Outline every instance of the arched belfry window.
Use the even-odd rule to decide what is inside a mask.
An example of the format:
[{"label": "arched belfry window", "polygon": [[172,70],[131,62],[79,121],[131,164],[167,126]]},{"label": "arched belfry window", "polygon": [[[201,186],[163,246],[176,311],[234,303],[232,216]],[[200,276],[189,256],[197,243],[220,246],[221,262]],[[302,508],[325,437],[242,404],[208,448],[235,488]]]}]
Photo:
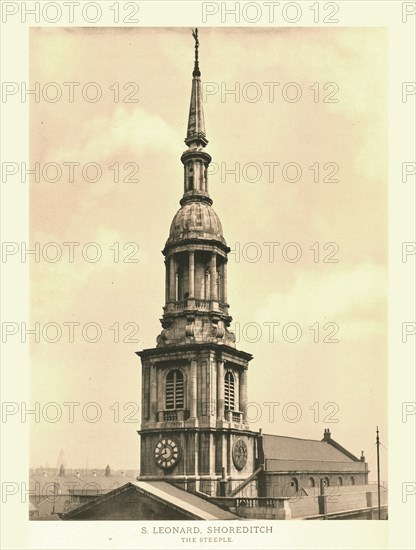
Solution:
[{"label": "arched belfry window", "polygon": [[189,164],[189,190],[194,190],[194,171],[192,163],[190,166]]},{"label": "arched belfry window", "polygon": [[226,410],[235,410],[235,386],[233,373],[229,371],[225,373],[224,396],[224,404]]},{"label": "arched belfry window", "polygon": [[184,379],[183,374],[180,370],[176,369],[171,371],[167,374],[166,381],[166,409],[179,409],[184,407]]}]

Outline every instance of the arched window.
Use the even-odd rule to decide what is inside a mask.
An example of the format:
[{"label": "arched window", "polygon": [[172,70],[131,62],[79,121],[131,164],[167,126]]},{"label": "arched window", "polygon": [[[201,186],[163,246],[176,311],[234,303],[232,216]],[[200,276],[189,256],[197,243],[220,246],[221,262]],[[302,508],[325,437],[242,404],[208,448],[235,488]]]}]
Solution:
[{"label": "arched window", "polygon": [[194,174],[193,165],[190,165],[189,168],[189,190],[193,190],[194,188]]},{"label": "arched window", "polygon": [[291,485],[294,490],[295,491],[297,492],[299,488],[299,486],[297,478],[292,478],[291,481]]},{"label": "arched window", "polygon": [[235,394],[234,377],[231,371],[227,371],[225,375],[224,400],[225,410],[235,410]]},{"label": "arched window", "polygon": [[355,480],[353,476],[351,476],[350,479],[350,483],[351,485],[355,485]]},{"label": "arched window", "polygon": [[343,480],[341,476],[339,476],[338,479],[338,486],[343,486]]},{"label": "arched window", "polygon": [[184,381],[183,374],[180,370],[176,369],[171,371],[167,374],[166,381],[166,409],[179,409],[184,407]]},{"label": "arched window", "polygon": [[325,477],[324,480],[324,485],[325,487],[329,487],[330,485],[330,481],[328,477]]},{"label": "arched window", "polygon": [[314,478],[310,477],[308,481],[308,484],[309,488],[314,488],[315,486],[315,482]]}]

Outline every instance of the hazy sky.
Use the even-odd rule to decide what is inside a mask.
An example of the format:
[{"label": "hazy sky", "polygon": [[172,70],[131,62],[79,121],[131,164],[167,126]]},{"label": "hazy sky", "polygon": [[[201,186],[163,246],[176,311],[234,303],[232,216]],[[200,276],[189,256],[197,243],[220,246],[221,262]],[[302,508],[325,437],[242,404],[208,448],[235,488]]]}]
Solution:
[{"label": "hazy sky", "polygon": [[[200,62],[203,82],[210,92],[204,104],[209,151],[219,171],[210,177],[210,191],[229,246],[241,253],[230,255],[228,293],[234,327],[243,332],[237,347],[255,355],[249,369],[249,401],[260,405],[250,409],[253,430],[320,440],[325,428],[330,428],[334,438],[358,456],[363,449],[375,477],[375,425],[380,426],[385,444],[387,435],[387,306],[386,77],[387,35],[383,29],[201,29]],[[126,403],[140,403],[140,362],[134,351],[155,346],[164,302],[164,270],[162,250],[183,189],[182,165],[193,61],[193,42],[189,29],[31,29],[31,80],[53,99],[55,86],[44,86],[55,81],[63,93],[59,102],[30,101],[31,133],[31,164],[57,162],[64,172],[59,182],[32,182],[30,189],[31,241],[59,243],[64,253],[61,261],[31,263],[31,323],[57,323],[64,330],[59,343],[42,342],[31,345],[31,399],[44,405],[55,401],[63,411],[61,421],[32,423],[31,465],[54,465],[62,447],[69,466],[139,468],[139,410]],[[80,167],[75,167],[75,181],[69,183],[66,162],[99,163],[103,177],[95,183],[83,180]],[[103,337],[96,343],[84,342],[78,326],[70,343],[66,323],[100,323]],[[84,261],[80,250],[88,242],[97,242],[103,252],[100,262]],[[95,424],[82,417],[81,408],[92,401],[99,404],[103,415]],[[303,328],[298,342],[285,342],[281,329],[290,322]],[[139,182],[114,182],[115,163],[119,163],[121,181],[137,163]],[[303,257],[292,263],[282,257],[284,245],[295,242]],[[114,262],[115,243],[119,243],[121,260],[131,251],[139,263]],[[334,248],[323,249],[329,241],[338,244],[337,263],[322,262]],[[339,343],[322,342],[331,333],[326,323],[337,323]],[[83,100],[81,90],[93,98],[98,85],[103,95],[97,103]],[[138,342],[121,342],[135,326],[139,325]],[[71,264],[65,242],[80,242]],[[223,172],[240,162],[240,181]],[[65,402],[78,402],[72,424]],[[334,164],[340,166],[335,181],[326,181]],[[73,103],[64,82],[75,82]],[[270,323],[280,323],[271,342],[269,337]],[[273,261],[269,258],[270,242],[278,243]],[[138,243],[139,251],[122,249],[128,242]],[[114,342],[115,323],[120,323],[120,342]],[[297,163],[303,174],[297,182],[295,168],[287,163]],[[270,163],[280,163],[269,182]],[[277,403],[274,418],[269,418],[270,402]],[[122,102],[130,92],[138,102]],[[296,248],[288,246],[284,252],[292,258]],[[323,422],[331,412],[337,423]],[[223,92],[237,87],[237,96]],[[84,411],[94,418],[94,406]],[[130,412],[133,422],[122,422]],[[319,327],[319,338],[310,326]],[[319,247],[319,262],[313,260]],[[290,329],[286,339],[295,337]],[[118,89],[120,102],[114,101]]]}]

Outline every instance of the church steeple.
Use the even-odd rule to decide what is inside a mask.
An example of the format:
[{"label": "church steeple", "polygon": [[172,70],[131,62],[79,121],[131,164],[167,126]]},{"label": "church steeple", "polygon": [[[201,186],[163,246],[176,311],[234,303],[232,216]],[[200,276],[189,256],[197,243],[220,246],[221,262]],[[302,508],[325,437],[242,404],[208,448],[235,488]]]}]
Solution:
[{"label": "church steeple", "polygon": [[165,303],[156,347],[138,352],[142,360],[141,478],[172,480],[180,484],[184,481],[186,490],[200,490],[219,495],[217,485],[225,469],[228,482],[239,483],[253,472],[254,440],[248,429],[247,413],[247,368],[252,356],[236,348],[235,336],[229,329],[231,321],[227,296],[227,266],[229,249],[224,237],[221,223],[213,208],[208,189],[208,167],[212,157],[204,150],[207,144],[203,112],[201,76],[198,57],[199,40],[196,28],[192,33],[195,40],[195,55],[185,152],[180,156],[184,167],[184,190],[179,209],[173,219],[167,241],[162,252],[165,258]]}]

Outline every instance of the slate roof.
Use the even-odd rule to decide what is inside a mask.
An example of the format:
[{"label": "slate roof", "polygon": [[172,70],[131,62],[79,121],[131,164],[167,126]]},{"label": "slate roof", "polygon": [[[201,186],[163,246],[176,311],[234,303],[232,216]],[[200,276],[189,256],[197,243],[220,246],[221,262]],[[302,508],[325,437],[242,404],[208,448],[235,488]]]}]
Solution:
[{"label": "slate roof", "polygon": [[[116,489],[67,513],[61,515],[61,519],[66,520],[76,520],[82,517],[84,512],[100,506],[102,502],[114,498],[115,495],[123,493],[130,490],[135,490],[143,494],[143,496],[154,499],[165,504],[167,506],[182,511],[188,515],[190,519],[205,520],[235,520],[241,518],[213,504],[202,498],[175,487],[166,482],[160,481],[153,481],[149,482],[141,481],[130,482],[123,487]],[[131,502],[125,502],[127,508],[135,505]]]},{"label": "slate roof", "polygon": [[152,495],[157,498],[160,498],[181,508],[204,520],[213,520],[217,519],[222,520],[234,519],[239,519],[237,516],[223,509],[200,497],[178,488],[166,482],[160,481],[153,481],[147,482],[137,481],[131,484]]},{"label": "slate roof", "polygon": [[326,441],[321,441],[274,435],[263,435],[263,443],[264,455],[266,459],[299,460],[328,462],[354,462],[351,458]]}]

